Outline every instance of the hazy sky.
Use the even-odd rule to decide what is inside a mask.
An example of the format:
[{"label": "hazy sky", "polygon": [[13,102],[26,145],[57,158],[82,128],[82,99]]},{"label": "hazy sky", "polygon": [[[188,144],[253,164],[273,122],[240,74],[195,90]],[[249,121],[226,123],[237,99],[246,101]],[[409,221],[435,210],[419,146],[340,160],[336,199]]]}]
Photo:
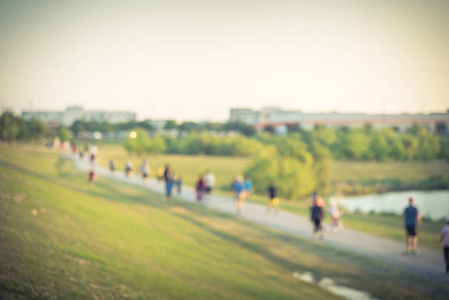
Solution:
[{"label": "hazy sky", "polygon": [[369,113],[440,112],[449,110],[449,1],[342,0],[338,1],[231,0],[225,1],[201,0],[121,1],[78,1],[0,0],[0,100],[2,109],[10,108],[19,113],[23,110],[62,110],[69,105],[80,105],[87,109],[121,109],[138,112],[138,118],[225,121],[232,106],[259,109],[264,106],[278,106],[310,112],[365,112]]}]

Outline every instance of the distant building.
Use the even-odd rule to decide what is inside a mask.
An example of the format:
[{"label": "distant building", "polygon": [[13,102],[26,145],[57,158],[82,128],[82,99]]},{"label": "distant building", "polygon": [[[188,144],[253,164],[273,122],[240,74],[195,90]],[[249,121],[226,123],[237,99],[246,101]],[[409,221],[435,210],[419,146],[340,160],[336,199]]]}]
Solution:
[{"label": "distant building", "polygon": [[69,107],[64,111],[60,112],[56,111],[23,111],[22,116],[26,121],[35,118],[40,119],[51,126],[60,126],[58,125],[70,126],[77,120],[89,122],[89,121],[100,122],[107,122],[112,124],[119,123],[126,123],[132,121],[136,121],[136,115],[137,114],[125,111],[85,111],[82,107],[75,106]]},{"label": "distant building", "polygon": [[260,112],[249,109],[241,108],[232,108],[230,112],[230,117],[229,121],[232,122],[240,122],[248,124],[254,124],[259,120],[260,116]]},{"label": "distant building", "polygon": [[389,114],[373,115],[362,113],[304,113],[300,111],[283,110],[278,107],[265,107],[259,111],[248,109],[231,108],[229,121],[234,122],[241,122],[252,125],[261,130],[267,126],[274,126],[278,131],[283,132],[288,125],[296,125],[304,129],[309,129],[319,125],[330,127],[357,127],[365,125],[371,125],[375,128],[392,127],[397,127],[401,132],[414,124],[420,124],[426,126],[431,130],[435,130],[437,124],[445,124],[449,126],[449,110],[445,113],[417,114]]}]

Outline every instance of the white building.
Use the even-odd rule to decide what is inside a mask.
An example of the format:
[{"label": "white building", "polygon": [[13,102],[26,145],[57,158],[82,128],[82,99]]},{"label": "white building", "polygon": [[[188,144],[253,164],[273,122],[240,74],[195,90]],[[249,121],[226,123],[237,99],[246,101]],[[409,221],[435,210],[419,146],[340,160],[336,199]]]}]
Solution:
[{"label": "white building", "polygon": [[434,130],[437,124],[445,124],[449,126],[449,110],[445,113],[419,114],[397,114],[373,115],[362,113],[303,113],[300,111],[283,110],[278,107],[265,107],[259,111],[248,109],[244,109],[232,108],[229,121],[237,122],[237,121],[252,125],[259,129],[263,129],[267,126],[272,126],[281,131],[288,125],[297,125],[304,129],[310,129],[318,125],[322,125],[328,127],[357,127],[369,124],[378,129],[384,127],[397,127],[401,132],[414,124],[420,124],[426,126],[431,130]]},{"label": "white building", "polygon": [[45,122],[51,125],[59,125],[70,126],[77,120],[85,121],[106,122],[114,124],[117,123],[126,123],[130,121],[136,121],[136,114],[131,112],[123,111],[85,111],[82,107],[75,106],[71,107],[68,107],[65,111],[61,112],[53,111],[55,112],[45,111],[23,111],[22,116],[25,120],[29,120],[35,118],[40,119]]}]

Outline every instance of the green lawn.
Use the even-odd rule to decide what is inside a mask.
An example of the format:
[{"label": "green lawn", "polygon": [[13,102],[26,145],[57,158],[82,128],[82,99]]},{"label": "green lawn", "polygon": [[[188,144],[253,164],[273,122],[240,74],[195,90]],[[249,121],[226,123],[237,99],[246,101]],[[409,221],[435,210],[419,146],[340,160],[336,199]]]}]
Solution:
[{"label": "green lawn", "polygon": [[75,171],[71,162],[54,153],[21,148],[9,149],[0,147],[0,299],[7,299],[221,299],[332,299],[336,297],[315,285],[297,281],[291,274],[295,271],[312,271],[317,278],[329,277],[344,285],[366,291],[380,299],[444,299],[449,292],[449,287],[423,279],[370,259],[283,234],[201,206],[176,201],[171,206],[165,203],[162,196],[141,188],[100,177],[95,188],[88,187],[86,174]]},{"label": "green lawn", "polygon": [[402,181],[407,182],[426,179],[430,177],[441,176],[449,177],[449,164],[442,162],[430,162],[426,163],[420,162],[409,162],[405,163],[399,162],[362,162],[340,161],[334,161],[332,164],[332,179],[335,181],[346,181],[350,180],[355,182],[370,180],[398,179]]}]

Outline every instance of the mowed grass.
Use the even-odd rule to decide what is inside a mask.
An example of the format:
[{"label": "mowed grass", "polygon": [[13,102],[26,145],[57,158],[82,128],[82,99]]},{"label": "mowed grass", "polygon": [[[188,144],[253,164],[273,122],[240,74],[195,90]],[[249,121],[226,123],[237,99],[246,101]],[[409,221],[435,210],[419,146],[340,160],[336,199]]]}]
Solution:
[{"label": "mowed grass", "polygon": [[449,292],[449,287],[401,271],[380,262],[280,233],[201,206],[176,201],[171,206],[162,201],[162,196],[141,188],[102,178],[94,188],[88,188],[86,174],[74,171],[70,160],[62,159],[59,155],[42,151],[0,148],[0,299],[33,298],[66,299],[332,299],[337,297],[315,285],[297,281],[291,274],[296,271],[312,271],[316,278],[329,277],[344,285],[366,291],[380,299],[444,299]]},{"label": "mowed grass", "polygon": [[433,177],[441,176],[448,177],[449,175],[449,164],[440,161],[426,162],[428,163],[420,162],[366,162],[334,161],[332,164],[332,179],[335,181],[352,181],[356,182],[372,180],[398,179],[404,182],[410,182],[420,180],[424,180]]}]

